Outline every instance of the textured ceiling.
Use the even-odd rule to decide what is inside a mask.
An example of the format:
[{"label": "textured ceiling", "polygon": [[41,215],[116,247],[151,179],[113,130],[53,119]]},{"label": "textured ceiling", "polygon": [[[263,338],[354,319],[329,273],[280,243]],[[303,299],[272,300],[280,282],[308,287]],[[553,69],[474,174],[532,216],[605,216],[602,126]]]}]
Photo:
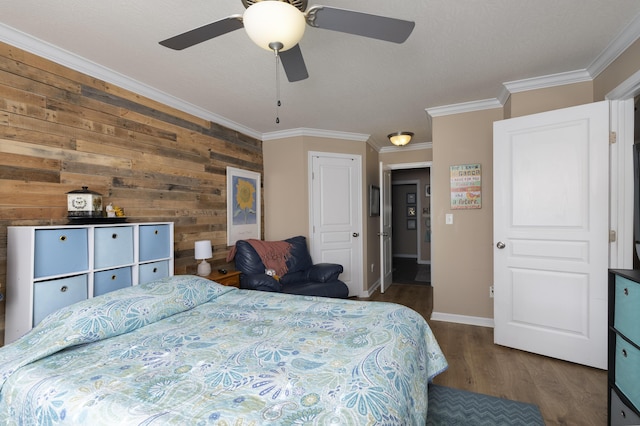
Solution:
[{"label": "textured ceiling", "polygon": [[425,109],[499,97],[504,89],[503,83],[580,70],[587,70],[625,29],[638,28],[640,2],[636,0],[386,0],[309,0],[310,5],[319,4],[416,21],[414,32],[404,44],[395,44],[308,27],[300,44],[310,76],[301,82],[289,83],[280,69],[282,107],[276,112],[276,68],[273,54],[254,45],[242,29],[181,51],[174,51],[158,45],[159,41],[188,30],[245,11],[240,0],[101,0],[2,0],[0,39],[52,59],[62,57],[64,63],[100,78],[143,91],[145,95],[182,106],[199,115],[259,138],[301,129],[369,135],[378,147],[389,146],[386,135],[395,130],[414,131],[417,143],[431,141],[430,123]]}]

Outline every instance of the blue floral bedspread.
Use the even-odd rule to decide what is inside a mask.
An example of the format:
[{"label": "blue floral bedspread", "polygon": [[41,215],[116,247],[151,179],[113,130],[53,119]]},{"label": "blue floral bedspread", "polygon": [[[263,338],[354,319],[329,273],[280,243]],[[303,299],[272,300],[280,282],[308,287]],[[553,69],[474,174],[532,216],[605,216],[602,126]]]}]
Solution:
[{"label": "blue floral bedspread", "polygon": [[113,292],[67,307],[49,316],[28,334],[0,350],[0,424],[15,425],[83,424],[89,425],[299,425],[425,425],[427,409],[427,383],[448,365],[426,321],[413,310],[395,304],[296,296],[226,287],[196,276],[177,276]]}]

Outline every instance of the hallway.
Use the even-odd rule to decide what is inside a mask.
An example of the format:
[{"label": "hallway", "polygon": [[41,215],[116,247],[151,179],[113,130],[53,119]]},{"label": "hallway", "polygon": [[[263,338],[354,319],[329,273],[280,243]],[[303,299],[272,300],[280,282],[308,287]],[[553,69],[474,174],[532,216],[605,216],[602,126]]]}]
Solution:
[{"label": "hallway", "polygon": [[415,258],[393,257],[393,283],[400,284],[406,284],[429,285],[431,281],[430,266],[429,264],[418,264]]}]

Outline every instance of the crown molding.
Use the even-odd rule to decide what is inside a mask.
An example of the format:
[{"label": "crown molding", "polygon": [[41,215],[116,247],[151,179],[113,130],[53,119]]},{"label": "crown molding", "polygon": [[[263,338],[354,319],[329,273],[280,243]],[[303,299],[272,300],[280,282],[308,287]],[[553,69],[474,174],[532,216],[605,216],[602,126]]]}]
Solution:
[{"label": "crown molding", "polygon": [[211,121],[254,138],[261,139],[262,133],[201,108],[110,69],[49,43],[26,34],[4,24],[0,23],[0,40],[11,45],[33,54],[87,75],[115,85],[143,96],[205,120]]},{"label": "crown molding", "polygon": [[294,137],[318,137],[354,141],[365,142],[369,139],[370,135],[357,133],[343,132],[309,128],[296,128],[279,131],[266,133],[262,134],[262,140],[266,141]]},{"label": "crown molding", "polygon": [[[520,92],[576,83],[591,81],[596,77],[636,41],[640,38],[640,14],[634,18],[594,61],[587,69],[573,71],[503,83],[503,87],[497,98],[430,108],[426,109],[429,119],[433,117],[476,111],[486,109],[501,107],[505,104],[511,94]],[[631,83],[624,82],[629,86],[637,84],[637,79],[630,78]]]},{"label": "crown molding", "polygon": [[640,13],[625,27],[623,28],[621,32],[603,51],[589,66],[587,69],[592,78],[594,79],[610,65],[627,49],[637,40],[640,38]]},{"label": "crown molding", "polygon": [[587,70],[575,70],[577,71],[572,71],[549,75],[514,81],[502,83],[503,85],[510,94],[521,92],[546,88],[589,81],[592,81],[592,77]]},{"label": "crown molding", "polygon": [[503,104],[496,98],[488,99],[455,104],[424,109],[431,118],[436,117],[484,110],[498,108],[502,108]]},{"label": "crown molding", "polygon": [[500,92],[497,98],[469,102],[436,107],[425,109],[430,118],[477,111],[503,107],[511,94],[526,91],[588,81],[592,80],[590,74],[585,70],[574,71],[526,79],[503,83],[503,87]]}]

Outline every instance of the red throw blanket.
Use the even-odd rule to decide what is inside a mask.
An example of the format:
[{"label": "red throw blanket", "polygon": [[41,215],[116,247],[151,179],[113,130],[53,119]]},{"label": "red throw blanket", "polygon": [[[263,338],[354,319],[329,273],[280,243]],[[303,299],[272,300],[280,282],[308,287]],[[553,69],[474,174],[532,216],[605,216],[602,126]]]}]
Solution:
[{"label": "red throw blanket", "polygon": [[[286,263],[290,256],[291,245],[287,242],[283,241],[264,241],[256,239],[247,239],[246,241],[252,246],[259,256],[267,269],[273,269],[279,277],[287,273],[288,269]],[[236,248],[235,244],[227,256],[227,261],[230,262],[235,255]]]}]

